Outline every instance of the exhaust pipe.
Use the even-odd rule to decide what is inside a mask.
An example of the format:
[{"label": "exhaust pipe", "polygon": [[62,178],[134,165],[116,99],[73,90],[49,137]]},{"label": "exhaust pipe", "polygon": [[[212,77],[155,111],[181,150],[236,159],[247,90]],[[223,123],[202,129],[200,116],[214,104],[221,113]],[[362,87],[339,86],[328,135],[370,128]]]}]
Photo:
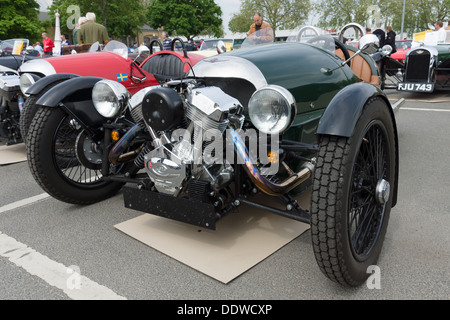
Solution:
[{"label": "exhaust pipe", "polygon": [[274,183],[265,178],[265,176],[261,174],[260,170],[253,164],[255,163],[250,157],[246,147],[239,134],[234,129],[230,128],[226,130],[227,132],[227,138],[232,141],[239,160],[242,161],[245,171],[251,179],[254,184],[262,191],[267,194],[273,196],[277,196],[282,195],[290,191],[306,180],[311,177],[314,167],[313,163],[307,162],[304,164],[299,172],[293,173],[283,181],[280,183]]}]

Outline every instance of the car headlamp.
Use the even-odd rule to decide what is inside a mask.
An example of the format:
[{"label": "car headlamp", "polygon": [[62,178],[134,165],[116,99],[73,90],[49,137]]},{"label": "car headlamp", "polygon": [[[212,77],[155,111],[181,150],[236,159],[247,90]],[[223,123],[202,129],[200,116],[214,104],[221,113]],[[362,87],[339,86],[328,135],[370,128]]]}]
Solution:
[{"label": "car headlamp", "polygon": [[296,114],[296,105],[295,100],[291,93],[285,88],[275,85],[268,85],[257,90],[250,99],[248,105],[249,117],[255,127],[260,131],[267,134],[278,134],[282,133],[289,128],[293,121]]},{"label": "car headlamp", "polygon": [[20,89],[23,95],[27,97],[30,95],[25,93],[37,80],[36,77],[38,76],[32,76],[34,75],[27,73],[25,73],[20,76],[19,84],[20,88]]},{"label": "car headlamp", "polygon": [[100,114],[106,118],[112,118],[124,110],[128,100],[132,96],[125,87],[117,82],[110,80],[101,80],[95,84],[92,93],[92,97],[93,103],[96,109]]},{"label": "car headlamp", "polygon": [[383,55],[387,56],[387,55],[391,54],[391,53],[393,49],[392,50],[392,46],[388,45],[385,45],[382,47],[382,51]]}]

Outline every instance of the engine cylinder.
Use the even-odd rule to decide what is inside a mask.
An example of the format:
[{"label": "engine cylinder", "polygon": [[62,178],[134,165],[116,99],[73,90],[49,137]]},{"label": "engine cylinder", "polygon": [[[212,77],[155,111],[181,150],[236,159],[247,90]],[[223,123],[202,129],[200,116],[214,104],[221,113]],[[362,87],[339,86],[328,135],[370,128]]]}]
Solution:
[{"label": "engine cylinder", "polygon": [[155,130],[160,131],[170,130],[179,124],[183,120],[184,114],[183,102],[177,92],[172,89],[161,87],[162,88],[157,88],[148,92],[145,96],[142,103],[142,114],[144,122]]}]

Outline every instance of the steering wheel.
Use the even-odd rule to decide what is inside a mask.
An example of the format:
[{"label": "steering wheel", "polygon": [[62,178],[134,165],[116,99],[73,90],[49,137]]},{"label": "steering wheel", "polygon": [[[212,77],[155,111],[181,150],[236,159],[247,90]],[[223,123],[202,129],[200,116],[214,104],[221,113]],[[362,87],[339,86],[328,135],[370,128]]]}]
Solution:
[{"label": "steering wheel", "polygon": [[159,45],[160,49],[160,51],[163,51],[163,46],[161,42],[157,39],[153,39],[150,43],[149,45],[150,55],[154,54],[153,53],[153,43],[157,43]]},{"label": "steering wheel", "polygon": [[304,26],[306,27],[302,27],[298,32],[296,39],[297,42],[301,42],[301,38],[303,37],[303,33],[306,33],[306,31],[311,30],[315,36],[319,36],[319,32],[313,27],[309,26]]},{"label": "steering wheel", "polygon": [[174,38],[172,41],[171,51],[176,51],[174,50],[175,48],[175,44],[176,42],[180,42],[182,49],[183,53],[184,51],[184,55],[187,59],[188,58],[187,51],[187,50],[184,43],[182,39],[178,38]]},{"label": "steering wheel", "polygon": [[[350,54],[347,48],[344,43],[343,43],[339,40],[337,38],[333,38],[334,40],[335,45],[336,49],[340,49],[343,52],[344,56],[344,61],[350,59]],[[351,61],[348,61],[347,63],[349,67],[350,65]]]}]

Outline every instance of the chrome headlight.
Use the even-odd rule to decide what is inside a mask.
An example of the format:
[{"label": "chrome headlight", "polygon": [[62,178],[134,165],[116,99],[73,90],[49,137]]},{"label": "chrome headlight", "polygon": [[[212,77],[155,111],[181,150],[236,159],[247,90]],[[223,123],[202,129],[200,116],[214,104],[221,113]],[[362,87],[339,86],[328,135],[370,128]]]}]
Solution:
[{"label": "chrome headlight", "polygon": [[30,74],[29,73],[25,73],[20,76],[19,84],[21,92],[27,97],[30,95],[25,93],[36,81],[34,77]]},{"label": "chrome headlight", "polygon": [[253,94],[248,103],[249,117],[255,127],[260,131],[267,134],[278,134],[282,133],[289,128],[293,121],[296,114],[296,105],[295,100],[291,93],[285,88],[275,85],[269,85],[259,89]]},{"label": "chrome headlight", "polygon": [[93,103],[96,109],[100,114],[106,118],[112,118],[114,117],[124,110],[128,100],[132,96],[125,87],[119,83],[111,80],[101,80],[95,84],[92,93],[92,97]]},{"label": "chrome headlight", "polygon": [[392,46],[388,45],[384,45],[382,48],[382,51],[383,55],[387,56],[388,55],[392,52]]}]

